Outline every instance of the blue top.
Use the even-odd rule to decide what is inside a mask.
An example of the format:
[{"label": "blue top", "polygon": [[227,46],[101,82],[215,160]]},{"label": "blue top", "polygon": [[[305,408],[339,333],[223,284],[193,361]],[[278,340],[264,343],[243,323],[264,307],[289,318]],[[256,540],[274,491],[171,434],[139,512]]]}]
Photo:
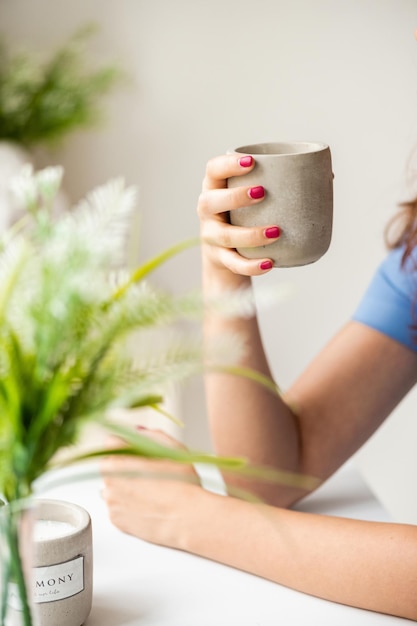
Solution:
[{"label": "blue top", "polygon": [[417,328],[413,330],[412,325],[417,323],[417,251],[408,258],[404,267],[401,266],[401,259],[404,251],[402,247],[391,250],[377,270],[354,315],[353,319],[381,332],[417,352]]}]

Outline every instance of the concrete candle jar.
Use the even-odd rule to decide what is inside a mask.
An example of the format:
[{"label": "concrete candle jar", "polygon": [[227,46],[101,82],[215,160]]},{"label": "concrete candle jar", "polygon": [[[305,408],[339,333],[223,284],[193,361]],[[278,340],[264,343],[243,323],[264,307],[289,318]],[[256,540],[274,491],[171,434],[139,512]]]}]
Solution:
[{"label": "concrete candle jar", "polygon": [[237,249],[241,255],[248,258],[267,258],[272,260],[275,267],[291,267],[309,264],[318,260],[329,248],[332,232],[333,210],[333,176],[330,149],[326,144],[315,142],[279,142],[275,143],[261,143],[239,147],[232,151],[238,155],[253,155],[256,164],[252,171],[244,176],[235,177],[228,179],[228,187],[247,186],[264,186],[265,196],[260,204],[250,205],[231,211],[230,220],[233,225],[252,227],[257,226],[279,226],[281,233],[279,239],[270,245],[251,248]]},{"label": "concrete candle jar", "polygon": [[34,545],[32,587],[32,599],[36,626],[81,626],[86,620],[91,610],[93,581],[92,582],[93,566],[92,537],[91,519],[87,511],[81,507],[70,502],[43,499],[36,501],[33,533]]}]

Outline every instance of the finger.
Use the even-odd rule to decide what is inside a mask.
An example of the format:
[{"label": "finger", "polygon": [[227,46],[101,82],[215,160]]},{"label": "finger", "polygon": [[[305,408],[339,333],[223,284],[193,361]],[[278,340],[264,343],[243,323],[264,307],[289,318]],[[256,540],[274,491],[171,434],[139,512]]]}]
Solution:
[{"label": "finger", "polygon": [[169,461],[162,461],[129,455],[124,456],[115,456],[107,457],[102,460],[100,468],[103,481],[106,488],[120,489],[124,485],[126,485],[126,481],[145,481],[168,475],[176,475],[178,471],[175,465]]},{"label": "finger", "polygon": [[234,226],[219,220],[208,220],[202,224],[201,239],[206,243],[213,245],[229,248],[249,248],[268,245],[277,241],[280,236],[280,231],[279,227],[273,225],[265,227],[246,227]]},{"label": "finger", "polygon": [[217,189],[227,187],[227,178],[234,176],[240,176],[252,170],[255,164],[253,157],[248,155],[227,154],[210,159],[207,164],[205,175],[203,182],[203,189]]},{"label": "finger", "polygon": [[247,259],[241,255],[235,250],[224,248],[215,248],[219,263],[224,266],[232,272],[239,275],[248,276],[256,276],[268,273],[273,267],[273,263],[270,258],[254,259]]},{"label": "finger", "polygon": [[[168,468],[176,472],[182,471],[178,466],[179,464],[169,459],[156,459],[148,457],[137,456],[134,454],[112,455],[111,450],[126,445],[124,441],[116,437],[112,437],[113,445],[109,445],[109,456],[104,457],[101,462],[101,471],[107,473],[133,472],[138,477],[148,474],[157,470],[161,472],[167,471]],[[149,429],[139,425],[136,428],[140,435],[146,437],[167,448],[187,449],[183,444],[160,429]]]},{"label": "finger", "polygon": [[161,429],[152,429],[145,427],[139,424],[136,428],[140,434],[150,438],[158,443],[167,447],[175,448],[184,449],[186,448],[184,444],[173,437],[163,430]]},{"label": "finger", "polygon": [[234,188],[214,189],[210,190],[206,189],[200,194],[197,211],[198,214],[201,219],[228,212],[241,207],[254,205],[263,201],[266,192],[262,186],[243,186]]},{"label": "finger", "polygon": [[196,471],[189,465],[169,460],[160,460],[130,456],[113,457],[108,458],[102,462],[101,471],[104,486],[108,489],[120,489],[122,485],[126,485],[126,481],[135,482],[139,480],[144,484],[145,482],[159,480],[166,481],[181,480],[189,475],[194,476]]},{"label": "finger", "polygon": [[105,442],[105,446],[110,449],[114,449],[122,447],[126,444],[125,443],[121,438],[111,434],[106,437]]}]

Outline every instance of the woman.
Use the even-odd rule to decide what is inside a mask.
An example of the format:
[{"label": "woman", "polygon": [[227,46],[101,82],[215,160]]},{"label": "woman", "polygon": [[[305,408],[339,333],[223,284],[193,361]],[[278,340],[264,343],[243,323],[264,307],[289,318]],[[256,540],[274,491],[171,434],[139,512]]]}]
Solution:
[{"label": "woman", "polygon": [[[122,530],[152,542],[188,551],[239,568],[301,591],[341,603],[417,620],[417,526],[371,522],[322,516],[291,510],[291,506],[304,495],[301,490],[271,483],[247,481],[239,484],[256,492],[267,505],[256,505],[234,497],[217,495],[187,481],[161,481],[155,491],[151,481],[107,476],[105,493],[112,521]],[[209,419],[217,454],[248,457],[253,463],[327,479],[364,443],[417,381],[417,341],[412,334],[413,300],[417,291],[417,273],[413,273],[417,232],[417,202],[405,208],[405,225],[386,261],[382,265],[354,318],[347,323],[296,381],[283,399],[244,378],[211,373],[206,380]],[[254,158],[225,155],[209,161],[198,206],[203,244],[203,286],[208,296],[250,286],[251,278],[271,270],[270,259],[250,260],[241,257],[234,248],[263,245],[279,240],[279,223],[248,229],[230,225],[227,213],[240,206],[262,202],[262,194],[245,185],[244,174],[254,168]],[[227,320],[212,313],[205,321],[206,339],[231,330],[243,333],[249,347],[242,364],[271,377],[256,318]],[[106,471],[120,470],[133,463],[147,469],[147,462],[112,458],[105,462]],[[242,176],[242,187],[227,190],[227,177]],[[193,469],[175,468],[177,472],[192,474]],[[162,433],[149,435],[167,441]]]}]

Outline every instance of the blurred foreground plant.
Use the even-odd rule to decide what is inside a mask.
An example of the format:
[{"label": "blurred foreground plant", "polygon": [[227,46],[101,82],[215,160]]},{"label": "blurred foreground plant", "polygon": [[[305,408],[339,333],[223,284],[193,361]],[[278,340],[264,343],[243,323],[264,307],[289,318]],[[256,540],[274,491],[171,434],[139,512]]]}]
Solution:
[{"label": "blurred foreground plant", "polygon": [[[240,344],[232,338],[232,344],[220,341],[229,361],[220,365],[202,350],[202,345],[174,332],[163,336],[163,342],[147,341],[147,331],[167,327],[180,318],[202,313],[204,303],[199,295],[174,296],[154,289],[146,281],[148,274],[162,263],[196,242],[179,243],[130,273],[123,268],[124,250],[136,193],[120,180],[112,181],[94,191],[73,210],[54,219],[52,209],[62,178],[62,168],[56,167],[34,173],[29,165],[12,184],[14,192],[27,207],[24,217],[7,232],[0,243],[0,498],[6,506],[0,507],[1,571],[0,626],[4,626],[10,583],[18,590],[24,626],[32,624],[19,549],[18,518],[12,514],[31,497],[35,481],[54,467],[57,453],[77,442],[86,424],[96,421],[121,439],[120,453],[187,463],[209,463],[228,470],[249,471],[243,460],[166,447],[111,420],[112,410],[119,407],[130,408],[146,406],[157,407],[165,382],[183,378],[205,367],[220,367],[234,374],[249,376],[276,391],[274,384],[253,373],[233,367],[233,360],[239,356]],[[109,454],[109,449],[97,449],[80,455],[75,452],[72,461]],[[304,485],[302,477],[268,473],[267,477]],[[240,294],[234,307],[240,310],[247,296]],[[135,339],[135,356],[128,347],[133,335]]]},{"label": "blurred foreground plant", "polygon": [[[201,301],[198,297],[170,295],[152,288],[146,281],[147,275],[161,263],[188,246],[190,242],[177,245],[130,273],[125,269],[113,269],[123,262],[125,244],[135,200],[135,189],[125,187],[122,180],[115,180],[94,191],[72,211],[54,220],[51,208],[62,177],[62,168],[48,168],[35,174],[28,165],[13,183],[13,190],[26,204],[28,211],[22,220],[6,233],[0,248],[0,492],[7,502],[29,496],[34,481],[47,470],[57,451],[76,442],[82,427],[90,420],[103,420],[110,410],[119,407],[129,408],[157,404],[161,401],[160,391],[167,380],[185,376],[202,365],[201,347],[191,345],[173,334],[156,354],[155,344],[141,349],[139,340],[136,356],[129,353],[128,340],[139,331],[166,326],[182,317],[201,311]],[[144,447],[141,452],[147,456],[149,440],[138,435],[137,439]]]},{"label": "blurred foreground plant", "polygon": [[4,41],[0,46],[0,138],[28,147],[40,144],[56,143],[73,130],[95,124],[100,117],[98,102],[100,98],[110,90],[121,77],[120,71],[112,64],[96,70],[87,70],[84,56],[86,39],[93,33],[93,26],[86,26],[81,29],[45,62],[40,61],[32,51],[23,51],[13,55],[7,50]]},{"label": "blurred foreground plant", "polygon": [[[135,201],[135,190],[117,179],[94,191],[72,211],[56,219],[52,215],[52,206],[61,181],[62,168],[49,168],[35,174],[28,165],[13,183],[13,189],[27,207],[26,215],[6,233],[0,244],[0,497],[7,505],[0,510],[12,512],[4,520],[1,562],[3,586],[0,621],[2,626],[6,615],[9,582],[18,586],[25,626],[32,624],[19,554],[18,531],[12,509],[31,495],[35,481],[52,467],[55,453],[76,443],[85,424],[94,420],[101,421],[109,431],[117,428],[118,437],[123,437],[123,427],[108,422],[108,412],[116,407],[154,406],[162,400],[160,392],[166,380],[187,375],[201,363],[201,352],[173,338],[157,356],[147,348],[134,359],[127,348],[132,332],[165,325],[202,307],[196,298],[171,296],[151,288],[145,280],[150,271],[191,243],[174,246],[132,273],[114,268],[122,263],[126,238]],[[211,456],[166,448],[126,429],[129,439],[122,448],[128,453],[155,458],[166,458],[184,462],[207,461],[235,467],[242,461],[216,460]],[[108,454],[107,448],[93,454]]]}]

